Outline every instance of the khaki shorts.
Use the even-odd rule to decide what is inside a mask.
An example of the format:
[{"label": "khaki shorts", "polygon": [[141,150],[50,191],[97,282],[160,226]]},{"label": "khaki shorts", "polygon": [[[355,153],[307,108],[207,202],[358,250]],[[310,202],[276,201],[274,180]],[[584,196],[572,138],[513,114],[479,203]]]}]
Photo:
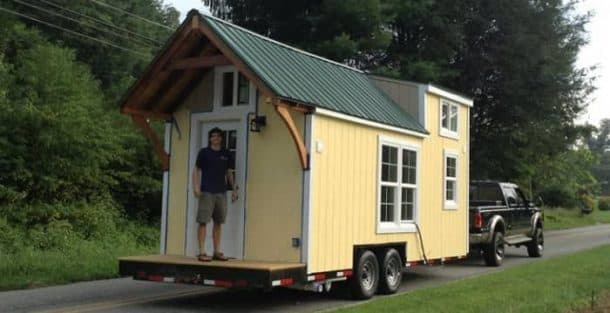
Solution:
[{"label": "khaki shorts", "polygon": [[215,224],[224,224],[226,219],[227,209],[226,197],[225,193],[214,193],[202,192],[199,201],[197,215],[197,222],[200,224],[207,224],[212,218]]}]

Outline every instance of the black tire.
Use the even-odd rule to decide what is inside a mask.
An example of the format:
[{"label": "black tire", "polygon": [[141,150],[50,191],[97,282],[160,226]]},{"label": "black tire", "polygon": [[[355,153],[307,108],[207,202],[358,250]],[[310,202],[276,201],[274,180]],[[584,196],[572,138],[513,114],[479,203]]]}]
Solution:
[{"label": "black tire", "polygon": [[354,272],[350,279],[350,289],[352,298],[362,300],[371,298],[377,291],[379,283],[379,263],[374,253],[369,250],[365,250],[359,257],[355,267]]},{"label": "black tire", "polygon": [[483,255],[485,262],[487,266],[500,266],[504,258],[505,246],[503,238],[503,234],[500,232],[494,232],[492,240],[488,245],[483,248]]},{"label": "black tire", "polygon": [[527,249],[529,257],[540,257],[543,255],[544,247],[544,239],[543,230],[541,227],[537,227],[534,232],[534,237],[533,237],[531,242],[527,244]]},{"label": "black tire", "polygon": [[399,288],[402,280],[402,261],[400,255],[396,249],[392,248],[386,250],[381,263],[380,270],[379,293],[384,294],[392,294],[396,292]]}]

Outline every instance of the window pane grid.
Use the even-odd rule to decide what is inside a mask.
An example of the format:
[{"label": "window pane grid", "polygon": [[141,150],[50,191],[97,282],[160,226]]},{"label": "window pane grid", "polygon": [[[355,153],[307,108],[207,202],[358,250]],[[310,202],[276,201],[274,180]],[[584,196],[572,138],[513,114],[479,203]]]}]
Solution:
[{"label": "window pane grid", "polygon": [[450,202],[455,202],[457,193],[456,188],[457,190],[457,158],[454,156],[445,156],[445,168],[446,166],[445,173],[445,201]]},{"label": "window pane grid", "polygon": [[401,201],[401,221],[409,221],[413,220],[415,201],[415,188],[402,188]]},{"label": "window pane grid", "polygon": [[248,105],[249,101],[249,83],[245,76],[240,73],[239,72],[238,79],[238,105]]},{"label": "window pane grid", "polygon": [[458,113],[459,115],[458,105],[450,102],[442,101],[441,108],[441,127],[446,130],[453,132],[457,132],[458,126]]},{"label": "window pane grid", "polygon": [[417,178],[417,151],[400,146],[382,144],[380,165],[381,175],[380,188],[379,221],[383,223],[394,223],[398,226],[399,223],[414,221],[416,206]]},{"label": "window pane grid", "polygon": [[222,106],[232,106],[233,104],[233,72],[224,72],[222,78],[222,100],[221,102]]},{"label": "window pane grid", "polygon": [[394,195],[395,187],[386,186],[382,186],[381,191],[381,209],[380,220],[383,222],[392,222],[394,219],[394,209],[395,211],[394,205],[395,197]]}]

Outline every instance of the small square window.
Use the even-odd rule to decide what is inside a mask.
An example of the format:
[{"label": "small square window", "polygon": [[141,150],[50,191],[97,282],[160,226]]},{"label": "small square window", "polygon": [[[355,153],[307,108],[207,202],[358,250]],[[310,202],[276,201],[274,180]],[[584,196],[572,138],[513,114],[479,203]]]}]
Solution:
[{"label": "small square window", "polygon": [[440,133],[441,135],[450,137],[457,138],[458,134],[459,113],[459,109],[457,104],[450,102],[446,100],[442,99],[441,102],[441,111],[440,122],[441,126]]}]

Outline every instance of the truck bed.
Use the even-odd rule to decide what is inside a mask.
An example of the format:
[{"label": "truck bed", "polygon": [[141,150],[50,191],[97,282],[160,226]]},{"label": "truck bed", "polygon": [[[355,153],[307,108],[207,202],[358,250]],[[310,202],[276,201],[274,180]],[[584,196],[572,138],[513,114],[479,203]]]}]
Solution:
[{"label": "truck bed", "polygon": [[193,257],[173,255],[148,255],[146,256],[134,256],[119,258],[119,272],[121,276],[131,276],[135,279],[143,280],[210,285],[225,287],[238,287],[269,288],[276,286],[292,285],[306,280],[305,263],[271,262],[232,259],[228,261],[220,261],[202,262]]}]

